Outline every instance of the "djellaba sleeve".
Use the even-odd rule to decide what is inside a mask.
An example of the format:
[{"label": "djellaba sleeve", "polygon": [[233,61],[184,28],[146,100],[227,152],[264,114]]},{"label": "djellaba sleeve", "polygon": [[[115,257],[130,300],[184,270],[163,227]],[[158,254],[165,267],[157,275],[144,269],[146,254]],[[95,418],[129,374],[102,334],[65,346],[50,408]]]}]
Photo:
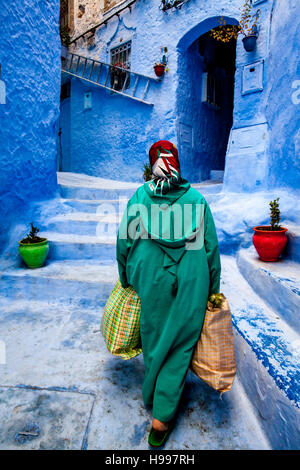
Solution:
[{"label": "djellaba sleeve", "polygon": [[123,216],[119,228],[117,236],[116,256],[117,260],[119,276],[122,287],[126,288],[129,286],[126,275],[126,262],[127,258],[131,245],[131,241],[128,236],[128,219],[127,215],[128,211],[128,204]]},{"label": "djellaba sleeve", "polygon": [[136,215],[134,211],[130,216],[130,206],[136,207],[138,200],[137,191],[131,198],[128,202],[126,209],[121,220],[117,236],[116,256],[117,260],[119,276],[121,284],[124,288],[128,287],[129,285],[126,274],[126,263],[129,252],[132,246],[133,240],[130,236],[130,230],[132,230],[132,227],[130,228],[131,223],[136,219]]}]

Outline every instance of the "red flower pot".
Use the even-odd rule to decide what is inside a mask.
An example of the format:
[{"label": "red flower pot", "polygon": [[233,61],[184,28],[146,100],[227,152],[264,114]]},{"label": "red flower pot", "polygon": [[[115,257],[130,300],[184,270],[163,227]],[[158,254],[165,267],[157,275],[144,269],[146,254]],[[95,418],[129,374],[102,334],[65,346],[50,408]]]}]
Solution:
[{"label": "red flower pot", "polygon": [[161,64],[159,65],[155,65],[154,68],[155,73],[157,77],[160,77],[164,75],[165,71],[165,65]]},{"label": "red flower pot", "polygon": [[254,232],[253,239],[253,243],[259,256],[261,260],[269,262],[273,261],[277,261],[285,246],[287,242],[287,233],[288,229],[283,227],[279,230],[275,231],[268,230],[271,226],[258,226],[253,228]]}]

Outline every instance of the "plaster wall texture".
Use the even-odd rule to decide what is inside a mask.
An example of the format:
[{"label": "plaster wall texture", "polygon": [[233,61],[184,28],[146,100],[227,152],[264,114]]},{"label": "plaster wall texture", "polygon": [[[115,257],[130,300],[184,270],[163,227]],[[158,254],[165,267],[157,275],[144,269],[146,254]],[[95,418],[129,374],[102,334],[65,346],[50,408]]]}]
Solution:
[{"label": "plaster wall texture", "polygon": [[90,28],[91,28],[100,22],[103,15],[104,0],[73,0],[73,13],[74,17],[73,28],[71,39],[76,37]]},{"label": "plaster wall texture", "polygon": [[[59,122],[60,131],[59,152],[59,163],[58,168],[59,166],[60,171],[70,171],[70,151],[71,145],[70,122],[70,111],[71,101],[69,97],[61,102]],[[63,128],[63,132],[61,131]]]},{"label": "plaster wall texture", "polygon": [[5,82],[7,91],[6,104],[0,106],[1,125],[0,130],[0,209],[1,227],[0,242],[5,236],[5,231],[31,201],[45,199],[53,196],[56,191],[57,122],[59,114],[60,56],[60,45],[58,28],[59,8],[59,0],[48,2],[44,0],[37,3],[27,0],[12,2],[6,2],[1,6],[0,13],[1,32],[0,37],[0,62],[2,66],[2,78]]},{"label": "plaster wall texture", "polygon": [[273,186],[278,184],[288,187],[300,188],[300,133],[299,122],[300,100],[300,72],[299,53],[300,49],[299,28],[299,3],[295,0],[289,0],[287,9],[286,2],[277,0],[274,4],[271,27],[269,66],[267,73],[267,94],[266,115],[270,128],[270,143],[268,151],[268,172],[269,184]]}]

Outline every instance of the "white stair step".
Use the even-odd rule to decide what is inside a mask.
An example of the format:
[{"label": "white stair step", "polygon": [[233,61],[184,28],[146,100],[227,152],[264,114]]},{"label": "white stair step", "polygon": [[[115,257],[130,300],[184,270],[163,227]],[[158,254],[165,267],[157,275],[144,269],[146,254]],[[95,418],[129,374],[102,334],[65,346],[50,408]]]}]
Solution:
[{"label": "white stair step", "polygon": [[[106,205],[98,206],[97,213],[79,212],[72,212],[67,214],[59,215],[50,219],[45,229],[48,231],[52,231],[60,233],[69,234],[93,236],[102,236],[103,233],[107,238],[116,237],[118,228],[122,215],[117,212],[119,211],[114,211],[112,206]],[[109,210],[114,212],[110,213],[104,213]]]},{"label": "white stair step", "polygon": [[133,182],[126,182],[115,180],[107,179],[99,177],[90,176],[90,175],[68,172],[57,172],[57,178],[58,184],[73,187],[83,187],[93,189],[136,189],[141,184]]},{"label": "white stair step", "polygon": [[76,199],[61,199],[62,203],[70,207],[79,212],[97,213],[98,207],[102,207],[104,205],[108,205],[113,206],[114,210],[118,210],[122,207],[126,208],[125,207],[129,199],[128,198],[106,199],[95,200],[83,199]]},{"label": "white stair step", "polygon": [[100,237],[84,235],[68,234],[53,232],[41,232],[39,236],[48,238],[50,247],[49,254],[49,258],[58,260],[59,259],[63,260],[76,259],[88,259],[97,260],[101,262],[105,260],[115,260],[116,252],[116,237],[114,236],[108,238],[107,236]]},{"label": "white stair step", "polygon": [[205,195],[213,194],[217,194],[221,192],[223,187],[223,186],[222,182],[217,181],[213,180],[208,180],[198,183],[192,183],[191,186],[201,193],[205,198],[207,196]]},{"label": "white stair step", "polygon": [[82,305],[86,307],[95,307],[104,305],[118,277],[118,272],[116,264],[97,264],[90,261],[81,262],[79,261],[48,261],[46,265],[40,268],[34,269],[29,269],[25,267],[12,267],[5,270],[1,277],[0,289],[0,293],[7,298],[18,300],[24,300],[56,302],[63,302]]},{"label": "white stair step", "polygon": [[300,225],[298,225],[294,223],[289,222],[287,225],[288,230],[287,234],[288,238],[288,242],[285,251],[284,255],[288,257],[290,259],[294,261],[296,261],[300,263]]},{"label": "white stair step", "polygon": [[113,213],[101,213],[100,211],[96,213],[77,212],[73,212],[56,216],[49,221],[70,221],[91,222],[97,222],[116,223],[120,222],[121,216],[117,212]]},{"label": "white stair step", "polygon": [[120,196],[125,197],[130,197],[141,184],[140,183],[124,182],[89,176],[88,175],[69,173],[65,173],[59,172],[57,175],[61,193],[63,198],[76,198],[81,199],[96,200],[108,198],[109,199],[118,199]]},{"label": "white stair step", "polygon": [[228,298],[236,331],[235,333],[238,375],[251,402],[262,417],[262,424],[273,449],[299,448],[300,424],[300,338],[254,291],[246,281],[238,269],[235,259],[229,256],[222,256],[222,275],[221,290]]}]

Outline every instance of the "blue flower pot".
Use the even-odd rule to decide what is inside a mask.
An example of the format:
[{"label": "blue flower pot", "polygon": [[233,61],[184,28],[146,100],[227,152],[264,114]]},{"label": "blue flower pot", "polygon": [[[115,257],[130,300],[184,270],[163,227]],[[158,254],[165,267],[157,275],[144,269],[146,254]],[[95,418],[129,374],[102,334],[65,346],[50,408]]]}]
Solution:
[{"label": "blue flower pot", "polygon": [[250,36],[245,36],[242,41],[243,41],[244,48],[247,52],[251,52],[252,51],[256,48],[257,36],[258,35],[248,35]]}]

